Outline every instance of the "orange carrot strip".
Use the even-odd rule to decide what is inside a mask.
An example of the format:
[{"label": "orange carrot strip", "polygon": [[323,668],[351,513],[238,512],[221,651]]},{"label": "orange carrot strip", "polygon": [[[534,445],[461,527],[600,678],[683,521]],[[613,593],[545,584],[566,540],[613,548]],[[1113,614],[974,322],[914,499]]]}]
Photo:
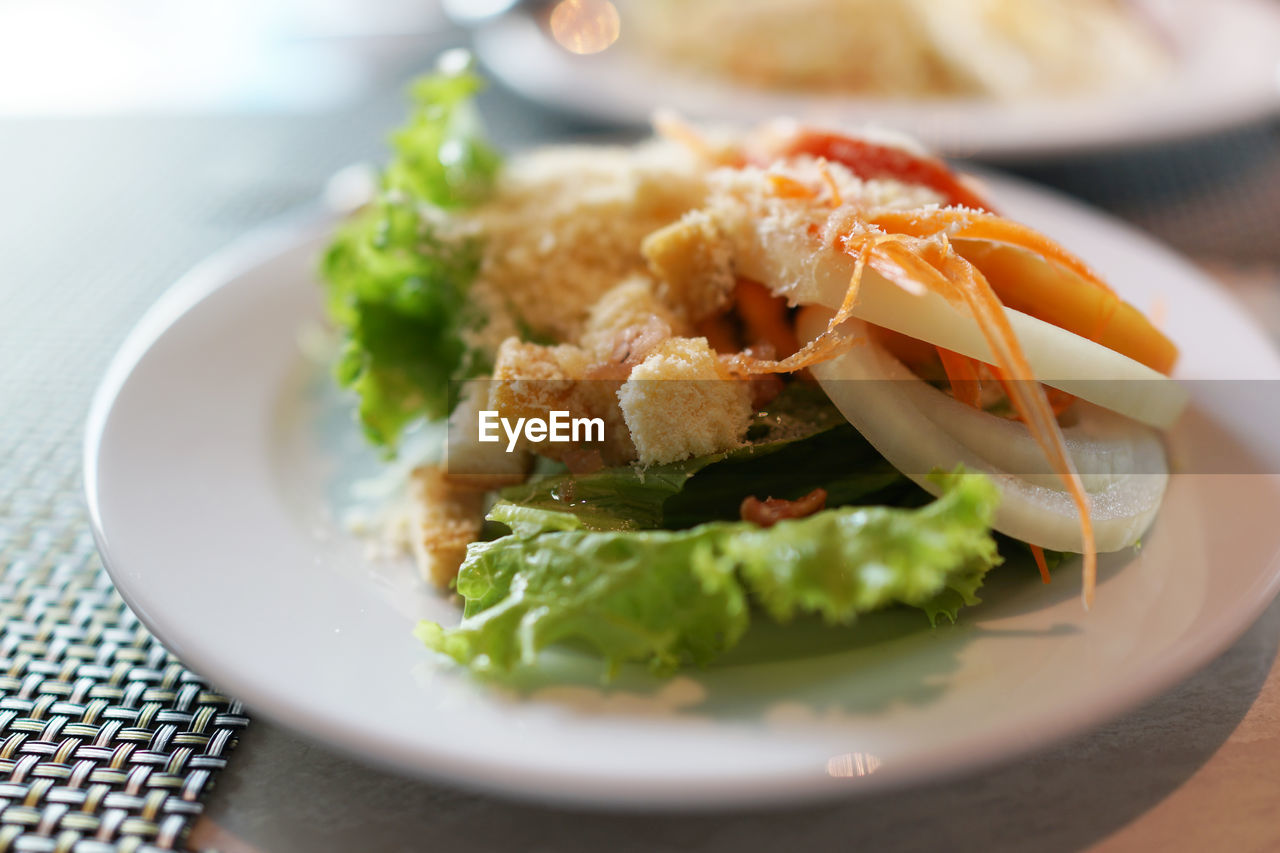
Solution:
[{"label": "orange carrot strip", "polygon": [[1019,381],[1012,383],[1011,401],[1049,462],[1063,483],[1079,513],[1082,540],[1084,588],[1082,596],[1085,607],[1092,605],[1096,586],[1097,556],[1089,499],[1065,445],[1065,441],[1055,415],[1021,348],[998,299],[978,270],[953,251],[943,259],[945,267],[977,320],[997,358],[998,366],[1009,376]]},{"label": "orange carrot strip", "polygon": [[776,173],[768,173],[768,178],[776,195],[781,198],[798,199],[813,199],[817,194],[813,188],[788,176]]},{"label": "orange carrot strip", "polygon": [[915,373],[920,376],[938,357],[937,348],[932,344],[883,327],[870,326],[869,329],[876,342]]},{"label": "orange carrot strip", "polygon": [[820,164],[820,171],[824,181],[828,188],[830,195],[829,202],[832,208],[840,208],[843,204],[843,199],[836,182],[825,162]]},{"label": "orange carrot strip", "polygon": [[981,385],[976,361],[970,358],[943,347],[935,347],[951,386],[955,399],[974,408],[981,409]]},{"label": "orange carrot strip", "polygon": [[1083,600],[1086,608],[1092,603],[1096,581],[1096,548],[1088,498],[1073,462],[1068,454],[1059,424],[1021,348],[999,300],[979,271],[955,251],[943,237],[908,245],[896,241],[879,244],[870,254],[868,265],[891,282],[905,280],[917,287],[924,284],[944,296],[967,307],[977,323],[994,355],[997,364],[1005,374],[1020,381],[1009,383],[1010,401],[1064,485],[1079,513],[1084,559],[1084,581]]},{"label": "orange carrot strip", "polygon": [[1087,291],[1076,293],[1071,287],[1052,290],[1059,302],[1041,306],[1027,303],[1040,292],[1036,288],[1026,289],[1027,275],[1013,255],[959,248],[958,252],[985,273],[989,268],[992,282],[1003,302],[1082,336],[1097,341],[1160,372],[1169,375],[1179,355],[1176,345],[1136,309],[1124,302],[1087,264],[1058,244],[1030,228],[990,214],[954,209],[936,209],[919,211],[883,211],[869,220],[889,231],[924,238],[942,234],[954,240],[969,241],[1019,249],[1072,274]]},{"label": "orange carrot strip", "polygon": [[668,110],[661,110],[653,116],[654,131],[660,136],[683,145],[699,157],[715,165],[740,167],[746,164],[746,159],[740,150],[726,146],[716,146],[696,127],[688,122],[675,112]]},{"label": "orange carrot strip", "polygon": [[697,323],[695,327],[698,334],[706,338],[712,349],[719,353],[726,354],[738,352],[741,348],[737,333],[729,319],[724,314],[706,318]]},{"label": "orange carrot strip", "polygon": [[1091,285],[1109,293],[1115,293],[1088,265],[1060,245],[1031,228],[990,213],[939,208],[924,210],[902,210],[881,211],[868,220],[890,232],[924,238],[944,233],[951,239],[971,239],[1005,243],[1026,249],[1075,273]]},{"label": "orange carrot strip", "polygon": [[764,285],[745,279],[739,279],[735,290],[736,306],[753,343],[763,341],[772,345],[776,356],[786,358],[796,353],[800,348],[794,331],[788,321],[786,301],[773,295]]},{"label": "orange carrot strip", "polygon": [[1066,447],[1056,416],[1022,351],[1000,301],[980,271],[956,252],[943,234],[927,241],[904,235],[864,232],[850,235],[844,240],[844,249],[855,258],[855,267],[845,299],[824,333],[786,360],[770,362],[739,354],[730,363],[732,368],[747,374],[789,372],[833,357],[852,343],[840,337],[837,327],[851,315],[865,267],[870,266],[887,280],[915,293],[926,287],[968,308],[994,354],[997,367],[1017,381],[1010,384],[1010,401],[1064,485],[1080,515],[1084,574],[1083,602],[1086,607],[1091,606],[1096,586],[1097,552],[1088,497]]},{"label": "orange carrot strip", "polygon": [[1034,545],[1029,545],[1032,554],[1040,573],[1043,584],[1049,584],[1051,580],[1044,551],[1041,547]]},{"label": "orange carrot strip", "polygon": [[856,262],[845,299],[824,333],[785,360],[769,362],[741,354],[729,362],[734,370],[749,374],[787,372],[832,358],[851,343],[840,336],[838,326],[851,316],[864,270],[868,265],[892,283],[916,294],[924,287],[968,308],[992,351],[996,368],[1013,380],[1007,386],[1011,403],[1063,483],[1079,514],[1084,566],[1083,602],[1087,609],[1092,603],[1096,587],[1097,555],[1089,499],[1066,447],[1056,414],[1027,361],[997,294],[980,270],[955,250],[948,237],[1008,242],[1028,249],[1076,273],[1086,282],[1111,292],[1083,262],[1034,231],[988,214],[957,210],[936,210],[880,214],[871,222],[891,233],[858,230],[845,236],[840,245]]},{"label": "orange carrot strip", "polygon": [[846,244],[846,250],[855,257],[855,266],[842,304],[829,321],[827,329],[820,335],[807,343],[796,353],[779,361],[755,358],[745,353],[739,354],[728,362],[729,369],[742,374],[753,375],[772,373],[792,373],[806,367],[832,359],[858,343],[853,339],[843,335],[838,331],[840,325],[850,318],[859,294],[862,277],[866,268],[869,249],[878,242],[898,239],[891,235],[879,234],[868,234],[856,247],[850,242]]},{"label": "orange carrot strip", "polygon": [[[1060,416],[1076,402],[1076,397],[1059,389],[1042,385],[1041,387],[1055,416]],[[1000,384],[1006,396],[1012,401],[1012,391],[1010,385],[1010,381],[999,368],[992,366],[991,370]],[[1020,415],[1015,415],[1014,419],[1021,420]]]}]

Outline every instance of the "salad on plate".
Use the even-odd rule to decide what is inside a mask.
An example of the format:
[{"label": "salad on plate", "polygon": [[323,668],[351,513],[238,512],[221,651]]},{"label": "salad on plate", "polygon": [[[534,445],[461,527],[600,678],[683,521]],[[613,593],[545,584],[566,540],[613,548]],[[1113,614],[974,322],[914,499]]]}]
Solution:
[{"label": "salad on plate", "polygon": [[1178,348],[1067,248],[1001,215],[979,185],[905,139],[777,122],[744,132],[704,131],[667,114],[656,119],[656,138],[635,146],[559,146],[504,159],[486,140],[471,101],[483,82],[460,63],[417,81],[411,118],[393,137],[394,153],[373,200],[341,227],[321,263],[330,317],[344,339],[335,376],[358,399],[358,417],[370,441],[391,457],[423,423],[449,423],[445,452],[414,467],[397,530],[428,582],[462,600],[458,625],[420,624],[425,645],[482,674],[535,664],[542,649],[564,643],[592,649],[609,669],[639,661],[661,672],[707,663],[739,641],[752,620],[814,616],[838,625],[887,607],[919,608],[923,627],[977,603],[984,576],[1010,553],[1031,554],[1045,582],[1057,562],[1080,558],[1086,607],[1096,592],[1096,555],[1137,546],[1159,510],[1169,470],[1161,434],[1179,417],[1186,395],[1170,378]]}]

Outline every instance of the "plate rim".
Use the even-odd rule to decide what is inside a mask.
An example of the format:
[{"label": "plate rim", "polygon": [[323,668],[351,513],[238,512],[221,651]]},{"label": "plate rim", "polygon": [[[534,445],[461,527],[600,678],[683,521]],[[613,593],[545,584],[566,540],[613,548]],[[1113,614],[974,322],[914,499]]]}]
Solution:
[{"label": "plate rim", "polygon": [[[435,749],[398,750],[388,734],[336,724],[336,717],[297,701],[291,704],[252,678],[238,678],[234,663],[220,662],[216,653],[183,641],[183,664],[247,704],[253,712],[359,760],[401,773],[514,798],[589,807],[687,811],[834,800],[966,775],[1009,762],[1083,734],[1142,705],[1194,675],[1229,648],[1256,622],[1280,590],[1280,549],[1250,583],[1245,616],[1189,638],[1182,636],[1165,651],[1169,664],[1153,668],[1091,705],[1085,715],[1071,708],[1040,718],[1034,735],[991,731],[955,747],[939,768],[917,763],[897,772],[864,777],[857,786],[842,786],[810,775],[763,774],[740,785],[694,792],[668,778],[628,782],[624,777],[538,768],[536,779],[512,779],[512,764]],[[154,620],[111,555],[103,519],[98,464],[103,431],[119,395],[142,358],[171,327],[231,281],[265,261],[324,236],[340,217],[331,212],[310,207],[250,232],[204,260],[176,281],[141,317],[110,361],[94,394],[83,437],[83,480],[92,534],[103,563],[118,593],[154,636],[168,646],[173,633]],[[1159,251],[1193,271],[1194,267],[1177,253],[1134,226],[1058,192],[1016,177],[997,175],[996,180],[1082,213]],[[1267,338],[1235,299],[1214,286],[1237,320]],[[1195,271],[1198,278],[1212,282],[1208,275]],[[1267,343],[1280,365],[1275,345]]]}]

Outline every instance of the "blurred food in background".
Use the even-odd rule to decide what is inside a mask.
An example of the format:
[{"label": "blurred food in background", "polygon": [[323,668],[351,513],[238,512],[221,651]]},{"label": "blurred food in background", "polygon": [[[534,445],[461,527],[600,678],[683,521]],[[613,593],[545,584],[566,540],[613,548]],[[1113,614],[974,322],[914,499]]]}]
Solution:
[{"label": "blurred food in background", "polygon": [[787,0],[496,0],[491,14],[464,20],[480,61],[497,80],[530,101],[594,121],[640,127],[663,107],[697,120],[745,125],[783,115],[822,125],[887,127],[905,132],[944,154],[1004,161],[1056,158],[1203,136],[1270,118],[1280,111],[1280,0]]},{"label": "blurred food in background", "polygon": [[690,69],[765,88],[901,96],[977,96],[1002,98],[1081,93],[1146,84],[1158,79],[1171,61],[1153,26],[1128,4],[1112,0],[788,0],[629,0],[619,4],[637,48]]}]

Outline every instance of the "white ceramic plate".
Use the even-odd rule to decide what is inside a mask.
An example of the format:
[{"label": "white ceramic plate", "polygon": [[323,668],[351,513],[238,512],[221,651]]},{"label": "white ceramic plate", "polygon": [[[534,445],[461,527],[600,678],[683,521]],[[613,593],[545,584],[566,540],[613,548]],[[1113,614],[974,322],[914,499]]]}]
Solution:
[{"label": "white ceramic plate", "polygon": [[528,14],[512,13],[487,25],[474,36],[476,53],[495,76],[525,97],[559,109],[599,119],[633,125],[647,123],[655,108],[669,107],[692,118],[751,123],[781,115],[848,126],[881,125],[909,133],[931,148],[949,155],[1011,160],[1149,143],[1208,133],[1270,116],[1280,109],[1280,10],[1272,0],[1146,0],[1141,5],[1170,46],[1174,59],[1170,73],[1150,88],[1065,101],[1046,99],[1004,102],[962,99],[914,100],[770,92],[699,77],[659,65],[627,48],[625,39],[600,55],[580,57],[559,48]]},{"label": "white ceramic plate", "polygon": [[[564,683],[481,684],[426,652],[410,634],[417,619],[457,620],[455,605],[423,588],[407,561],[375,562],[333,517],[354,476],[378,467],[350,420],[348,404],[330,392],[325,368],[300,354],[299,334],[322,315],[312,271],[327,225],[314,223],[269,233],[210,262],[175,287],[142,321],[111,366],[93,406],[86,448],[86,483],[95,534],[117,588],[148,627],[189,666],[260,713],[376,763],[485,789],[563,801],[679,807],[792,800],[899,785],[1004,759],[1095,725],[1173,685],[1223,650],[1256,618],[1278,588],[1280,476],[1175,475],[1160,517],[1139,554],[1105,558],[1094,611],[1081,611],[1078,568],[1065,568],[1045,587],[1029,566],[994,572],[982,606],[964,611],[960,624],[930,630],[916,611],[881,613],[850,632],[808,625],[752,630],[743,646],[711,669],[660,682],[637,670],[602,688],[596,661],[573,652],[550,656]],[[1116,222],[1021,184],[997,179],[991,189],[1004,210],[1059,237],[1100,269],[1138,306],[1166,305],[1168,331],[1183,345],[1183,378],[1277,378],[1280,362],[1260,332],[1214,285],[1170,253]],[[1267,424],[1240,394],[1215,394],[1216,383],[1195,383],[1195,406],[1171,439],[1185,470],[1279,472],[1280,454]]]}]

